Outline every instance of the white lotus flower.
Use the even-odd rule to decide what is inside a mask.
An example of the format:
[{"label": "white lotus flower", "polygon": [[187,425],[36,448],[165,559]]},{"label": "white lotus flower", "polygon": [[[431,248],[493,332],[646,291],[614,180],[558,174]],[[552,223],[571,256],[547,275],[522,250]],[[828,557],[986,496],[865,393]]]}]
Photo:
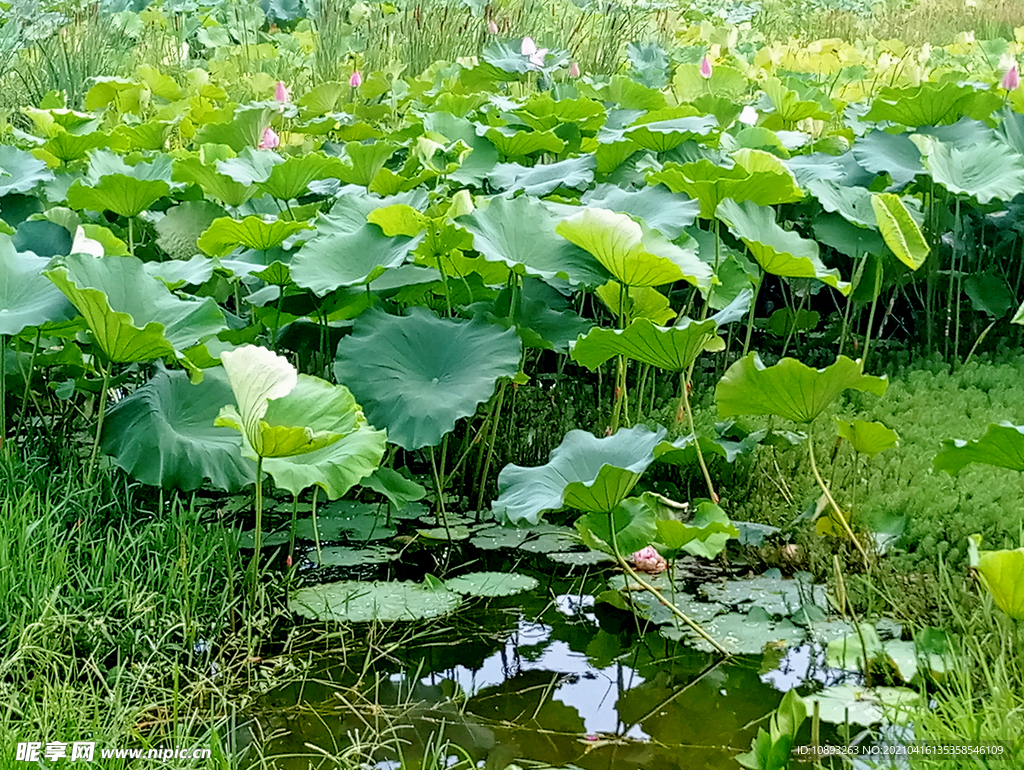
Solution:
[{"label": "white lotus flower", "polygon": [[749,125],[753,125],[757,122],[759,115],[758,111],[752,106],[749,105],[744,107],[739,116],[738,120],[743,123]]}]

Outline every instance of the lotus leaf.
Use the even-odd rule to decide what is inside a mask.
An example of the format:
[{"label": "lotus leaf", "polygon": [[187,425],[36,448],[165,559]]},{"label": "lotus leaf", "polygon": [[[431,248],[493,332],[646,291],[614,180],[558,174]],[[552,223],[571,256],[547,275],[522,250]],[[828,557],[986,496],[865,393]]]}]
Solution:
[{"label": "lotus leaf", "polygon": [[591,549],[614,555],[618,554],[625,556],[644,549],[658,537],[655,513],[652,507],[640,498],[630,498],[622,501],[609,512],[592,512],[581,517],[574,523],[584,543]]},{"label": "lotus leaf", "polygon": [[14,336],[31,326],[38,326],[48,322],[69,320],[74,314],[74,309],[63,294],[43,273],[50,260],[28,253],[19,253],[9,236],[0,234],[0,335]]},{"label": "lotus leaf", "polygon": [[247,216],[240,220],[227,217],[221,217],[214,220],[198,239],[198,246],[207,254],[214,256],[226,256],[240,246],[260,251],[266,251],[282,245],[286,239],[309,227],[308,223],[301,221],[290,221],[275,219],[268,221],[258,216]]},{"label": "lotus leaf", "polygon": [[444,584],[447,589],[460,594],[479,597],[506,597],[532,590],[537,587],[538,582],[535,578],[515,573],[499,572],[476,572],[446,580]]},{"label": "lotus leaf", "polygon": [[289,608],[295,613],[314,620],[344,622],[366,622],[373,621],[390,622],[418,620],[443,616],[455,610],[463,601],[458,594],[443,588],[437,588],[408,581],[366,582],[354,581],[342,581],[303,588],[295,592],[289,601]]},{"label": "lotus leaf", "polygon": [[1010,617],[1016,620],[1024,620],[1024,547],[1013,550],[981,551],[981,535],[972,535],[969,540],[969,551],[971,567],[976,571],[983,585],[992,596],[997,606]]},{"label": "lotus leaf", "polygon": [[934,469],[956,476],[968,465],[975,462],[1018,471],[1024,471],[1024,427],[1003,422],[998,424],[990,424],[982,438],[970,441],[953,439],[943,441],[943,447],[934,459]]},{"label": "lotus leaf", "polygon": [[847,440],[856,452],[872,457],[886,450],[898,445],[899,438],[896,432],[879,422],[868,422],[858,419],[849,422],[837,418],[838,433],[841,438]]},{"label": "lotus leaf", "polygon": [[839,725],[852,724],[868,727],[881,722],[900,724],[906,722],[921,705],[921,695],[911,689],[886,687],[866,688],[849,685],[836,685],[804,698],[808,711],[813,712],[817,703],[819,716],[823,721]]}]

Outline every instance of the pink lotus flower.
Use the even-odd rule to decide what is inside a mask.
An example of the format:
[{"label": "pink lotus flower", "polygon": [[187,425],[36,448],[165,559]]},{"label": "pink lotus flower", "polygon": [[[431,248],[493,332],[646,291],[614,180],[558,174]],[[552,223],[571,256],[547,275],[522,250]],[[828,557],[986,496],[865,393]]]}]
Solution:
[{"label": "pink lotus flower", "polygon": [[521,44],[521,54],[529,57],[530,63],[537,67],[543,67],[549,49],[546,48],[538,49],[534,40],[529,37],[524,37]]},{"label": "pink lotus flower", "polygon": [[712,76],[713,69],[709,58],[706,54],[701,60],[699,70],[701,77],[709,80]]},{"label": "pink lotus flower", "polygon": [[489,34],[494,35],[498,34],[498,27],[493,19],[487,21],[487,27]]},{"label": "pink lotus flower", "polygon": [[635,567],[639,570],[649,574],[658,574],[664,571],[668,566],[666,559],[652,546],[648,546],[643,549],[635,553],[631,556],[631,560]]},{"label": "pink lotus flower", "polygon": [[360,72],[357,70],[352,73],[350,78],[349,83],[352,88],[359,88],[362,84],[363,80]]},{"label": "pink lotus flower", "polygon": [[278,81],[276,84],[274,94],[274,100],[282,104],[290,101],[290,97],[289,90],[283,81]]},{"label": "pink lotus flower", "polygon": [[1005,74],[1001,82],[1002,87],[1008,91],[1016,90],[1021,84],[1020,76],[1018,67],[1015,63]]},{"label": "pink lotus flower", "polygon": [[278,147],[280,143],[280,139],[278,135],[270,126],[264,129],[262,140],[258,144],[258,149],[274,149]]},{"label": "pink lotus flower", "polygon": [[569,77],[576,78],[580,77],[580,68],[577,62],[572,62],[569,69]]}]

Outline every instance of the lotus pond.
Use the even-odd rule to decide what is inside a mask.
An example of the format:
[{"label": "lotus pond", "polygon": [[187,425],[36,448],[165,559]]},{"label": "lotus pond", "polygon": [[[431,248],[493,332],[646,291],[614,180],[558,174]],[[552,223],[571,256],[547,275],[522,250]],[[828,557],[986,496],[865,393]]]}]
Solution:
[{"label": "lotus pond", "polygon": [[[789,768],[794,747],[998,743],[1002,756],[969,756],[963,767],[1024,760],[1024,559],[1020,475],[1024,468],[1024,110],[1024,26],[912,47],[896,41],[772,40],[750,24],[745,2],[715,10],[588,3],[178,3],[134,7],[14,4],[0,11],[0,81],[11,104],[0,124],[0,579],[0,758],[33,762],[25,746],[92,740],[123,747],[209,746],[216,767]],[[960,767],[954,759],[915,756],[911,767]]]}]

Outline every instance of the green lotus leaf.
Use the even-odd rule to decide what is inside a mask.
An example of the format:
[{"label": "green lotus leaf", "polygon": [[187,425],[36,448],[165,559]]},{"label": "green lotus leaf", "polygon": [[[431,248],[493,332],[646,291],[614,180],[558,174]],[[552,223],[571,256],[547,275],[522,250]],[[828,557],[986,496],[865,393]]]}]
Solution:
[{"label": "green lotus leaf", "polygon": [[549,93],[541,92],[533,95],[515,112],[525,124],[537,131],[553,130],[564,124],[576,124],[582,132],[591,134],[597,131],[605,121],[607,112],[603,105],[593,100],[585,98],[568,98],[554,99]]},{"label": "green lotus leaf", "polygon": [[872,195],[871,202],[879,229],[886,243],[898,259],[913,270],[917,270],[924,262],[929,253],[930,248],[916,221],[912,217],[901,199],[895,194],[886,193]]},{"label": "green lotus leaf", "polygon": [[218,173],[228,177],[238,184],[246,186],[257,186],[267,181],[274,167],[285,162],[285,157],[272,150],[255,149],[250,145],[233,157],[215,160],[215,166]]},{"label": "green lotus leaf", "polygon": [[682,165],[672,162],[665,163],[661,170],[647,173],[648,184],[663,184],[674,193],[684,193],[700,203],[702,219],[713,219],[720,202],[728,197],[738,202],[748,201],[763,206],[798,201],[803,194],[792,172],[778,157],[759,150],[741,149],[731,154],[735,164],[732,168],[723,168],[704,158]]},{"label": "green lotus leaf", "polygon": [[484,132],[484,136],[492,143],[502,156],[511,158],[516,157],[523,157],[540,152],[561,153],[565,146],[565,142],[551,131],[517,130],[515,128],[502,126],[503,127],[481,127]]},{"label": "green lotus leaf", "polygon": [[390,622],[418,620],[443,616],[457,609],[462,600],[458,594],[448,590],[406,581],[365,582],[355,581],[342,581],[302,588],[295,592],[289,601],[289,608],[301,616],[315,620],[356,623],[373,621]]},{"label": "green lotus leaf", "polygon": [[460,594],[479,597],[506,597],[533,590],[538,586],[538,582],[535,578],[515,573],[503,572],[474,572],[444,581],[445,588]]},{"label": "green lotus leaf", "polygon": [[988,140],[980,144],[960,145],[943,142],[924,134],[916,134],[910,137],[920,150],[925,167],[931,172],[932,178],[952,193],[972,196],[982,204],[989,204],[992,200],[1011,201],[1024,187],[1024,159],[1021,154],[995,138],[994,132]]},{"label": "green lotus leaf", "polygon": [[867,188],[856,186],[846,186],[831,180],[811,180],[806,183],[807,189],[818,201],[825,211],[838,213],[847,221],[862,228],[878,228],[878,222],[872,205],[873,195]]},{"label": "green lotus leaf", "polygon": [[891,134],[885,131],[875,130],[857,139],[851,149],[852,155],[859,165],[873,173],[888,173],[897,188],[902,188],[914,180],[918,174],[924,173],[925,169],[921,161],[921,153],[908,134]]},{"label": "green lotus leaf", "polygon": [[916,713],[921,706],[922,696],[912,689],[890,687],[866,688],[849,685],[836,685],[804,698],[808,712],[815,713],[815,703],[821,720],[837,725],[850,724],[868,727],[881,722],[903,724]]},{"label": "green lotus leaf", "polygon": [[331,214],[321,215],[316,220],[316,235],[308,240],[292,259],[291,266],[292,277],[296,284],[322,296],[339,288],[367,284],[383,274],[386,269],[400,266],[422,240],[422,235],[412,238],[405,236],[387,237],[376,224],[365,223],[352,231],[349,221]]},{"label": "green lotus leaf", "polygon": [[236,492],[255,481],[255,466],[241,454],[241,439],[237,432],[213,425],[221,406],[232,401],[232,390],[222,369],[210,369],[200,384],[191,385],[185,372],[161,370],[150,381],[114,405],[109,411],[103,426],[102,449],[120,467],[140,482],[167,489],[194,490],[209,482],[214,488],[228,492]]},{"label": "green lotus leaf", "polygon": [[[806,631],[787,619],[776,621],[758,608],[754,608],[747,614],[732,612],[718,615],[703,625],[704,630],[721,644],[730,653],[736,655],[761,655],[769,645],[774,649],[783,649],[797,644],[806,638]],[[715,651],[705,639],[698,637],[690,631],[681,631],[672,624],[660,628],[662,635],[674,640],[683,639],[697,650],[708,652]]]},{"label": "green lotus leaf", "polygon": [[141,261],[132,257],[102,258],[79,254],[64,259],[60,265],[43,272],[77,308],[85,319],[97,343],[110,361],[121,363],[142,362],[173,355],[187,363],[182,351],[225,328],[224,316],[213,299],[192,300],[176,297],[161,282],[147,274]]},{"label": "green lotus leaf", "polygon": [[832,401],[845,390],[850,389],[883,395],[887,387],[887,378],[862,374],[859,363],[841,355],[834,364],[822,369],[814,369],[795,359],[787,358],[770,367],[765,367],[756,353],[752,353],[731,365],[716,387],[716,400],[720,416],[727,417],[750,415],[774,415],[800,423],[810,423],[827,408]]},{"label": "green lotus leaf", "polygon": [[310,182],[324,179],[341,177],[348,167],[340,158],[327,155],[321,152],[284,158],[274,151],[246,149],[235,158],[217,162],[217,170],[242,185],[252,185],[274,198],[287,201],[308,194]]},{"label": "green lotus leaf", "polygon": [[175,182],[195,184],[207,195],[226,205],[234,207],[240,206],[254,195],[257,188],[251,184],[242,184],[217,170],[217,162],[230,159],[235,154],[229,147],[221,145],[203,145],[198,154],[176,159],[173,166],[172,177]]},{"label": "green lotus leaf", "polygon": [[345,184],[353,184],[368,187],[374,179],[398,148],[396,144],[384,141],[378,141],[367,144],[357,141],[351,141],[344,144],[340,158],[343,164],[337,171],[337,177]]},{"label": "green lotus leaf", "polygon": [[661,519],[656,522],[658,541],[675,551],[681,550],[692,555],[708,559],[714,559],[724,550],[729,539],[739,537],[739,531],[732,523],[725,512],[717,505],[706,501],[699,504],[691,521],[687,523],[674,519]]},{"label": "green lotus leaf", "polygon": [[934,469],[956,476],[969,464],[977,463],[1024,472],[1024,427],[1003,422],[998,424],[990,424],[982,438],[970,441],[952,439],[943,441],[943,447],[934,459]]},{"label": "green lotus leaf", "polygon": [[786,124],[791,125],[801,120],[809,119],[822,120],[828,121],[832,116],[830,112],[825,111],[817,101],[802,99],[799,92],[788,87],[778,77],[769,77],[759,82],[760,87],[768,96],[774,108],[774,114]]},{"label": "green lotus leaf", "polygon": [[[197,145],[214,144],[225,145],[237,152],[256,147],[261,142],[265,130],[279,111],[279,105],[264,102],[238,107],[232,112],[230,106],[222,109],[212,107],[203,113],[198,113],[194,108],[190,112],[193,123],[204,123],[195,136],[194,141]],[[208,98],[222,100],[227,95],[218,95]]]},{"label": "green lotus leaf", "polygon": [[469,322],[438,318],[423,307],[413,307],[407,316],[392,316],[372,309],[358,318],[353,334],[343,337],[338,346],[334,369],[337,380],[352,390],[372,424],[387,429],[389,441],[408,450],[437,445],[461,418],[474,414],[479,404],[490,398],[500,377],[511,377],[518,371],[522,347],[514,331],[500,329],[477,318]]},{"label": "green lotus leaf", "polygon": [[[74,252],[74,241],[71,230],[63,225],[55,222],[44,220],[28,220],[20,223],[13,236],[12,241],[15,249],[19,251],[28,252],[41,257],[50,257],[66,255]],[[80,246],[87,245],[81,242]]]},{"label": "green lotus leaf", "polygon": [[766,272],[784,277],[815,278],[835,288],[845,295],[849,293],[851,285],[841,280],[837,270],[827,268],[820,260],[818,247],[816,243],[778,225],[774,209],[746,201],[741,203],[728,199],[721,202],[718,208],[718,215],[727,225],[732,233],[742,240],[758,263]]},{"label": "green lotus leaf", "polygon": [[714,66],[710,79],[703,77],[698,64],[682,64],[676,68],[672,83],[674,93],[680,102],[690,102],[708,93],[725,97],[737,101],[746,93],[749,81],[745,75],[737,69],[726,65]]},{"label": "green lotus leaf", "polygon": [[696,242],[687,236],[684,247],[673,243],[657,232],[649,230],[626,215],[602,209],[587,208],[556,225],[556,232],[567,240],[590,253],[620,282],[628,286],[657,286],[682,280],[707,289],[713,280],[711,269],[696,256]]},{"label": "green lotus leaf", "polygon": [[504,163],[496,165],[486,178],[493,187],[509,194],[521,191],[530,196],[541,197],[550,194],[560,188],[585,189],[593,182],[597,159],[592,155],[583,155],[554,163],[525,166],[515,163]]},{"label": "green lotus leaf", "polygon": [[837,418],[838,435],[849,442],[856,452],[872,457],[886,450],[898,446],[899,438],[897,433],[879,422],[868,422],[858,419],[852,421],[845,421]]},{"label": "green lotus leaf", "polygon": [[[702,115],[693,115],[663,119],[657,119],[659,112],[647,114],[631,127],[624,131],[624,138],[642,148],[657,152],[665,152],[674,148],[686,141],[705,137],[718,127],[718,121],[714,116]],[[679,112],[678,108],[664,111],[670,113]],[[685,111],[694,112],[691,107]]]},{"label": "green lotus leaf", "polygon": [[20,253],[16,251],[10,236],[0,234],[0,336],[11,336],[19,334],[28,327],[39,326],[47,322],[68,320],[74,316],[74,310],[64,295],[43,273],[50,260],[30,253]]},{"label": "green lotus leaf", "polygon": [[217,218],[225,215],[224,208],[214,203],[203,200],[197,201],[186,201],[168,210],[164,217],[154,225],[158,234],[157,245],[173,259],[189,259],[199,253],[198,239]]},{"label": "green lotus leaf", "polygon": [[484,137],[478,135],[472,122],[448,112],[431,112],[423,116],[424,130],[444,136],[449,142],[461,141],[473,151],[463,162],[460,167],[450,174],[449,178],[458,183],[479,186],[499,161],[499,155],[495,146]]},{"label": "green lotus leaf", "polygon": [[805,572],[796,574],[793,579],[784,578],[778,569],[772,569],[754,578],[702,584],[699,591],[710,600],[744,611],[755,607],[770,616],[787,616],[797,614],[802,606],[815,605],[820,608],[829,607],[824,585],[813,585],[813,576]]},{"label": "green lotus leaf", "polygon": [[257,216],[247,216],[240,220],[227,217],[221,217],[214,220],[198,240],[198,246],[207,254],[214,256],[226,256],[240,246],[261,251],[265,251],[282,245],[287,238],[309,227],[309,223],[302,221],[289,221],[278,219],[269,221]]},{"label": "green lotus leaf", "polygon": [[136,217],[177,186],[171,179],[171,157],[164,155],[157,156],[151,163],[142,161],[133,166],[128,165],[122,158],[104,150],[96,150],[90,153],[90,164],[84,179],[75,181],[68,189],[67,202],[72,208],[82,210],[111,211],[123,217]]},{"label": "green lotus leaf", "polygon": [[150,262],[144,263],[144,268],[148,274],[162,281],[169,289],[173,290],[186,285],[200,286],[212,277],[215,265],[214,261],[200,254],[197,254],[188,260],[169,260],[162,262]]},{"label": "green lotus leaf", "polygon": [[629,322],[641,318],[645,318],[660,326],[675,318],[677,314],[671,307],[667,297],[651,287],[629,287],[623,292],[623,286],[615,281],[610,281],[597,289],[595,293],[616,317],[623,317]]},{"label": "green lotus leaf", "polygon": [[361,481],[361,485],[387,498],[397,511],[401,511],[407,504],[423,499],[426,495],[426,489],[418,483],[407,478],[396,470],[382,466]]},{"label": "green lotus leaf", "polygon": [[[310,552],[307,557],[317,566],[353,567],[366,566],[376,567],[389,560],[396,558],[396,552],[381,546],[371,546],[363,548],[356,548],[345,546],[336,546],[322,549],[319,554]],[[265,535],[262,542],[267,545],[267,539]]]},{"label": "green lotus leaf", "polygon": [[654,510],[639,498],[629,498],[623,500],[609,512],[591,512],[580,517],[574,524],[584,542],[590,549],[614,555],[616,551],[624,557],[643,549],[656,540],[658,532]]},{"label": "green lotus leaf", "polygon": [[924,82],[916,86],[897,88],[886,87],[881,89],[872,102],[870,110],[861,119],[867,121],[888,121],[910,127],[947,125],[955,123],[965,116],[984,121],[995,109],[1003,105],[1003,100],[998,96],[981,91],[970,85],[960,85],[954,82]]},{"label": "green lotus leaf", "polygon": [[674,241],[682,235],[683,229],[693,224],[700,209],[699,204],[685,196],[675,194],[661,186],[648,186],[634,192],[613,184],[601,184],[582,195],[581,203],[586,206],[604,209],[624,214],[645,222],[647,226],[662,233],[667,238]]},{"label": "green lotus leaf", "polygon": [[515,198],[492,198],[487,206],[478,207],[472,214],[458,218],[455,223],[473,235],[473,248],[486,260],[505,264],[520,274],[534,276],[547,280],[563,278],[574,284],[586,286],[601,285],[608,280],[608,273],[589,253],[565,240],[556,233],[556,222],[541,202],[535,198],[526,195]]},{"label": "green lotus leaf", "polygon": [[1013,550],[981,551],[981,535],[972,535],[969,539],[970,566],[976,571],[982,583],[1000,609],[1014,620],[1024,620],[1024,547]]},{"label": "green lotus leaf", "polygon": [[377,469],[385,452],[386,434],[371,427],[363,416],[359,406],[347,388],[305,375],[299,375],[297,386],[284,397],[271,400],[266,415],[266,422],[275,425],[301,425],[314,434],[340,437],[324,446],[296,454],[279,453],[266,459],[263,467],[273,477],[275,485],[296,495],[315,485],[323,489],[329,499],[338,499]]},{"label": "green lotus leaf", "polygon": [[174,125],[171,121],[161,120],[151,120],[135,125],[122,124],[115,127],[109,138],[109,146],[119,152],[126,153],[140,150],[147,151],[164,150]]},{"label": "green lotus leaf", "polygon": [[652,432],[644,426],[636,426],[600,439],[585,431],[572,429],[551,453],[547,464],[530,468],[510,464],[501,470],[498,481],[499,495],[491,507],[498,518],[517,524],[524,521],[536,524],[542,512],[561,510],[569,505],[566,499],[567,489],[573,484],[574,502],[587,504],[583,509],[592,512],[608,512],[623,500],[653,460],[653,449],[666,435],[664,427]]},{"label": "green lotus leaf", "polygon": [[13,193],[27,193],[39,184],[53,179],[54,175],[44,162],[37,159],[30,153],[10,145],[1,145],[0,150],[0,197]]}]

